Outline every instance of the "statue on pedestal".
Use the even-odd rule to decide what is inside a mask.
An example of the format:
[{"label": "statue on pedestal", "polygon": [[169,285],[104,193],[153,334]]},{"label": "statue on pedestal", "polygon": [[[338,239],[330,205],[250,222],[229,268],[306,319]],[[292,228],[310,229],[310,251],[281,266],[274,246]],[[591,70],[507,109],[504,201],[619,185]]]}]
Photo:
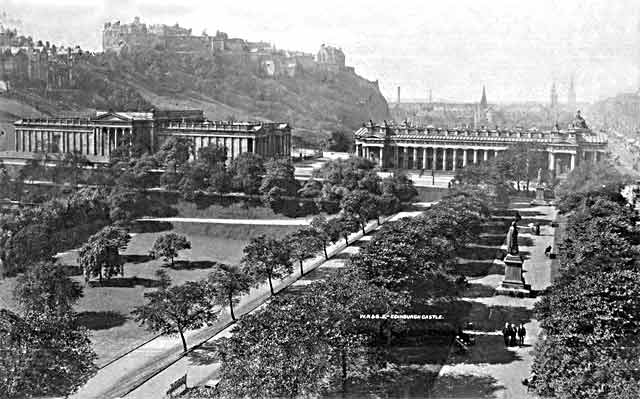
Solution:
[{"label": "statue on pedestal", "polygon": [[519,252],[517,239],[518,235],[517,222],[518,221],[514,220],[511,225],[508,232],[507,237],[507,254],[512,255],[519,255]]},{"label": "statue on pedestal", "polygon": [[572,127],[578,129],[588,129],[588,124],[587,126],[585,119],[581,116],[581,112],[579,109],[576,114],[572,123]]},{"label": "statue on pedestal", "polygon": [[537,174],[537,187],[541,187],[542,185],[542,168],[539,168]]}]

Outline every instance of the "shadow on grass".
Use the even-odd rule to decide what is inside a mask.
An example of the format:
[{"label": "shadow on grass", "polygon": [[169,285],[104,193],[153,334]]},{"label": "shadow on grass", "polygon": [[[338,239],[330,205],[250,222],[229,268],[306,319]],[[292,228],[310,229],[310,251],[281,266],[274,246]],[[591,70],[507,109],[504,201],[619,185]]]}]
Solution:
[{"label": "shadow on grass", "polygon": [[131,224],[130,232],[139,234],[144,233],[154,233],[158,232],[169,231],[173,229],[173,224],[169,222],[153,221],[147,221],[143,220],[141,221],[137,221]]},{"label": "shadow on grass", "polygon": [[472,246],[474,247],[466,247],[461,249],[457,251],[457,256],[461,258],[473,260],[492,260],[500,256],[504,252],[495,247]]},{"label": "shadow on grass", "polygon": [[439,368],[435,369],[427,366],[399,366],[391,363],[387,368],[379,371],[372,376],[367,380],[352,381],[348,384],[346,394],[335,393],[324,397],[333,399],[342,398],[347,398],[351,399],[360,398],[409,398],[422,399],[426,397],[428,392],[433,386],[438,374]]},{"label": "shadow on grass", "polygon": [[490,261],[472,261],[470,262],[459,262],[455,265],[454,270],[458,273],[463,275],[467,277],[483,277],[492,274],[504,274],[505,269],[504,265]]},{"label": "shadow on grass", "polygon": [[160,280],[157,280],[145,278],[140,278],[135,276],[133,277],[124,278],[120,277],[102,280],[102,284],[100,281],[90,281],[89,284],[91,288],[98,287],[119,287],[132,288],[136,286],[142,286],[146,288],[152,288],[159,287],[161,284]]},{"label": "shadow on grass", "polygon": [[498,385],[496,378],[488,376],[464,375],[444,375],[439,377],[433,387],[425,397],[435,399],[486,399],[495,398],[496,392],[505,388],[501,385]]},{"label": "shadow on grass", "polygon": [[218,265],[218,262],[210,261],[189,261],[181,260],[179,261],[175,261],[173,265],[169,263],[162,266],[168,268],[175,270],[188,270],[205,269],[209,269],[214,267]]},{"label": "shadow on grass", "polygon": [[144,263],[150,261],[154,258],[149,255],[131,254],[127,254],[129,255],[123,255],[123,258],[126,263],[135,263],[133,264]]},{"label": "shadow on grass", "polygon": [[90,330],[104,330],[123,325],[128,320],[128,317],[118,312],[110,311],[87,311],[81,312],[77,315],[77,323],[82,326]]},{"label": "shadow on grass", "polygon": [[475,283],[471,283],[467,289],[463,292],[462,296],[469,298],[473,298],[490,297],[494,296],[496,291],[495,288],[487,285]]}]

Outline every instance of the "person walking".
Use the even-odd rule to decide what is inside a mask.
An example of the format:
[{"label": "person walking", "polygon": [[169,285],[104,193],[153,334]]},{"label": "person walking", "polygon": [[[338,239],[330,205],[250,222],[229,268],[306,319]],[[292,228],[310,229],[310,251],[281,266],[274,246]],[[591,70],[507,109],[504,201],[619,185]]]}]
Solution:
[{"label": "person walking", "polygon": [[510,332],[510,345],[512,346],[516,346],[517,344],[517,329],[515,325],[511,323],[510,327],[511,331]]},{"label": "person walking", "polygon": [[526,330],[524,326],[524,324],[520,324],[518,331],[519,345],[522,346],[524,345],[524,339],[526,335]]},{"label": "person walking", "polygon": [[502,331],[504,340],[505,346],[509,346],[510,333],[509,329],[510,327],[508,322],[506,322],[504,327]]}]

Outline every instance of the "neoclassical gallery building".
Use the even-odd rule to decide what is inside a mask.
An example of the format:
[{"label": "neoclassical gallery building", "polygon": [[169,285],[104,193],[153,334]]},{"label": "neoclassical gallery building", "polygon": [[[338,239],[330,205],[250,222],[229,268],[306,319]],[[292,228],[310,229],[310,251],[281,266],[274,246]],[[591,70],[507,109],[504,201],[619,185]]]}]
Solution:
[{"label": "neoclassical gallery building", "polygon": [[373,160],[383,169],[415,169],[445,171],[454,171],[465,166],[471,162],[476,163],[492,159],[510,146],[524,144],[535,146],[546,153],[548,162],[547,168],[557,174],[564,174],[576,167],[580,162],[599,161],[607,151],[607,140],[605,136],[592,132],[578,113],[575,121],[565,131],[557,128],[549,131],[530,130],[472,129],[445,129],[430,127],[417,127],[406,124],[375,124],[371,121],[355,132],[355,151],[356,155]]},{"label": "neoclassical gallery building", "polygon": [[18,120],[14,123],[13,152],[9,155],[15,159],[28,159],[45,152],[49,154],[62,154],[70,152],[78,152],[86,156],[91,162],[104,163],[108,162],[114,150],[127,141],[141,143],[148,148],[149,153],[154,153],[168,137],[177,136],[187,137],[192,141],[194,155],[202,147],[212,144],[227,148],[227,158],[231,160],[244,152],[251,152],[259,154],[266,158],[285,156],[290,156],[291,136],[291,127],[286,123],[206,121],[202,110],[166,110],[147,112],[98,112],[91,118],[47,118]]}]

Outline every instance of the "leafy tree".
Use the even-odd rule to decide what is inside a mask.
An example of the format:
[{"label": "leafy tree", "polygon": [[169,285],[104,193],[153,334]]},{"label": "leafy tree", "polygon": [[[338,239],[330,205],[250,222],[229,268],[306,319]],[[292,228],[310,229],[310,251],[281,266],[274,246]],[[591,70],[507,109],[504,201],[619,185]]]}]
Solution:
[{"label": "leafy tree", "polygon": [[193,143],[189,138],[185,137],[171,136],[162,144],[155,156],[158,162],[166,166],[171,166],[173,170],[173,173],[177,173],[178,169],[181,169],[188,161],[192,151]]},{"label": "leafy tree", "polygon": [[94,362],[97,357],[93,351],[87,331],[74,325],[73,321],[67,318],[40,318],[24,319],[6,309],[0,309],[0,380],[0,397],[11,398],[66,396],[73,394],[96,373],[97,368]]},{"label": "leafy tree", "polygon": [[66,175],[70,177],[70,181],[74,187],[77,187],[79,179],[79,175],[82,171],[85,168],[92,165],[85,155],[77,151],[69,153],[65,153],[62,159],[61,164]]},{"label": "leafy tree", "polygon": [[0,198],[9,198],[13,196],[12,189],[11,191],[12,182],[11,177],[8,172],[2,160],[0,160]]},{"label": "leafy tree", "polygon": [[403,174],[394,174],[382,180],[382,194],[390,194],[398,198],[399,202],[409,202],[418,195],[417,189],[415,187],[413,181]]},{"label": "leafy tree", "polygon": [[340,239],[341,233],[338,224],[334,219],[327,220],[324,216],[317,216],[313,218],[310,224],[311,228],[315,230],[318,238],[322,243],[323,250],[326,260],[330,259],[329,258],[327,252],[327,246],[329,243],[336,242]]},{"label": "leafy tree", "polygon": [[233,189],[249,194],[258,194],[260,191],[262,177],[265,173],[264,161],[260,155],[248,152],[246,153],[242,153],[231,162],[230,168],[230,172],[232,176],[232,185]]},{"label": "leafy tree", "polygon": [[283,203],[283,197],[289,196],[291,197],[296,195],[298,189],[298,185],[294,175],[294,168],[290,160],[286,159],[275,159],[266,163],[266,174],[262,181],[260,188],[260,192],[262,196],[263,203],[276,211],[280,210],[279,205]]},{"label": "leafy tree", "polygon": [[135,158],[125,162],[119,162],[113,165],[112,168],[117,177],[116,180],[116,185],[120,188],[125,188],[132,191],[145,191],[155,185],[156,181],[152,171],[158,168],[158,164],[156,160],[152,155],[145,154],[139,158]]},{"label": "leafy tree", "polygon": [[323,246],[322,242],[316,230],[312,228],[303,228],[289,234],[285,237],[285,241],[290,249],[291,254],[293,258],[299,261],[301,276],[304,275],[303,264],[304,260],[312,258]]},{"label": "leafy tree", "polygon": [[82,286],[68,277],[62,265],[51,262],[41,262],[28,269],[26,273],[18,277],[14,292],[14,296],[26,315],[45,315],[53,317],[62,318],[73,312],[73,306],[82,296]]},{"label": "leafy tree", "polygon": [[311,178],[304,183],[303,187],[298,190],[298,196],[302,198],[317,198],[321,196],[323,187],[322,183],[312,178]]},{"label": "leafy tree", "polygon": [[91,277],[98,276],[101,283],[104,277],[108,279],[118,273],[123,275],[123,268],[124,262],[118,251],[126,247],[130,239],[129,234],[123,229],[118,227],[108,226],[97,233],[90,237],[88,241],[80,250],[78,261],[84,272],[85,278],[88,281]]},{"label": "leafy tree", "polygon": [[555,194],[561,198],[572,193],[585,193],[598,191],[605,187],[607,190],[619,192],[623,185],[629,183],[629,177],[624,175],[618,171],[616,167],[606,160],[594,164],[587,162],[579,164],[576,168],[569,173],[566,178],[561,184],[557,186]]},{"label": "leafy tree", "polygon": [[108,199],[109,201],[109,216],[111,220],[118,223],[125,224],[145,215],[148,210],[148,202],[146,196],[137,190],[113,190]]},{"label": "leafy tree", "polygon": [[341,207],[344,213],[348,215],[351,215],[358,220],[364,234],[366,234],[365,230],[368,220],[379,217],[379,204],[377,198],[367,191],[361,190],[356,190],[351,192],[346,196],[345,196],[341,202]]},{"label": "leafy tree", "polygon": [[220,372],[221,381],[218,388],[224,397],[268,397],[291,398],[306,397],[318,393],[329,366],[328,352],[323,333],[323,329],[316,317],[316,306],[322,306],[319,298],[304,297],[305,302],[301,303],[289,296],[279,296],[274,298],[263,311],[248,314],[240,319],[231,337],[219,339],[216,344],[216,353],[222,361]]},{"label": "leafy tree", "polygon": [[232,178],[231,174],[227,171],[223,164],[218,166],[211,168],[209,172],[208,182],[208,186],[209,191],[220,193],[226,193],[230,191],[232,187]]},{"label": "leafy tree", "polygon": [[162,257],[166,261],[170,261],[171,267],[174,267],[174,258],[178,257],[180,250],[189,249],[191,248],[191,244],[185,236],[174,233],[168,233],[157,238],[149,254],[155,259]]},{"label": "leafy tree", "polygon": [[42,164],[40,160],[36,158],[28,160],[25,165],[21,168],[20,173],[20,179],[24,180],[28,180],[32,185],[35,180],[43,177],[45,168]]},{"label": "leafy tree", "polygon": [[224,264],[220,264],[215,267],[208,277],[208,281],[215,295],[216,302],[221,305],[228,304],[232,320],[236,321],[233,308],[238,302],[241,295],[249,293],[251,282],[250,278],[237,267]]},{"label": "leafy tree", "polygon": [[349,190],[341,186],[333,185],[329,183],[325,183],[322,188],[320,195],[316,199],[316,205],[319,210],[332,214],[338,213],[340,210],[340,203],[343,198],[349,193]]},{"label": "leafy tree", "polygon": [[207,169],[211,170],[225,164],[227,160],[227,151],[225,147],[214,144],[210,144],[205,147],[198,149],[198,155],[197,159],[205,165]]},{"label": "leafy tree", "polygon": [[272,280],[274,278],[282,278],[293,272],[293,266],[290,259],[291,255],[290,250],[286,243],[275,239],[261,235],[252,239],[248,245],[243,249],[244,255],[242,261],[242,268],[243,272],[250,276],[256,285],[268,280],[270,288],[271,294],[274,295]]},{"label": "leafy tree", "polygon": [[351,214],[345,214],[331,220],[335,223],[335,227],[340,233],[345,240],[345,244],[348,246],[349,245],[348,238],[349,234],[356,232],[360,229],[360,222],[358,218]]},{"label": "leafy tree", "polygon": [[329,145],[329,150],[339,152],[350,152],[354,144],[354,140],[353,133],[349,132],[341,131],[335,131],[331,133],[331,137]]},{"label": "leafy tree", "polygon": [[179,334],[182,342],[184,353],[188,350],[184,335],[186,331],[199,328],[216,320],[219,312],[212,290],[206,281],[195,282],[189,281],[181,285],[165,288],[161,288],[154,292],[150,292],[143,294],[148,301],[143,305],[135,308],[132,312],[135,319],[151,331],[166,335]]}]

